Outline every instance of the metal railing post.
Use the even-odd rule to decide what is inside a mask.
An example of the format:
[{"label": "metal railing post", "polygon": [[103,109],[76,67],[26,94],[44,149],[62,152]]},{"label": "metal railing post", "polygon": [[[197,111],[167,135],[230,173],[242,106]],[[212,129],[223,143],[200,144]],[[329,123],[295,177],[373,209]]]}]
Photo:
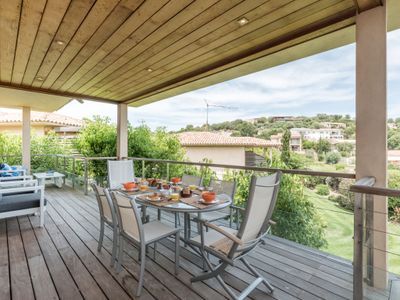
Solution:
[{"label": "metal railing post", "polygon": [[63,180],[63,181],[65,185],[67,173],[66,170],[66,157],[64,154],[63,159],[63,169],[65,177],[64,175]]},{"label": "metal railing post", "polygon": [[73,157],[72,166],[72,188],[75,189],[76,169],[75,171],[76,167],[75,166],[76,162],[75,157]]},{"label": "metal railing post", "polygon": [[145,176],[145,160],[142,160],[142,177],[144,180]]},{"label": "metal railing post", "polygon": [[[374,255],[373,251],[374,243],[374,212],[373,214],[374,208],[374,196],[370,194],[365,194],[364,211],[364,215],[363,219],[365,230],[365,235],[363,236],[363,254],[365,257],[364,261],[366,262],[365,282],[370,286],[373,286],[374,278]],[[366,248],[364,248],[365,244]]]},{"label": "metal railing post", "polygon": [[355,193],[354,214],[354,232],[353,265],[353,300],[363,300],[363,194],[359,193]]},{"label": "metal railing post", "polygon": [[170,165],[168,162],[166,165],[166,180],[169,181],[170,177]]},{"label": "metal railing post", "polygon": [[55,155],[56,161],[56,170],[59,171],[59,156],[57,155]]},{"label": "metal railing post", "polygon": [[88,162],[87,158],[84,158],[84,191],[85,195],[88,195]]}]

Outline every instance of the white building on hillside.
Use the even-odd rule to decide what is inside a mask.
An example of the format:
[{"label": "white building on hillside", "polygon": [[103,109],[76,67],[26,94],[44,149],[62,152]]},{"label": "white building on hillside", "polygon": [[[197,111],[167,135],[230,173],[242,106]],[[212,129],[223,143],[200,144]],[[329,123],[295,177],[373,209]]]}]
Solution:
[{"label": "white building on hillside", "polygon": [[341,129],[337,128],[323,128],[319,129],[303,128],[293,128],[292,127],[291,132],[292,135],[299,134],[303,137],[304,140],[317,141],[321,139],[325,139],[329,140],[333,139],[338,140],[342,140],[344,137]]}]

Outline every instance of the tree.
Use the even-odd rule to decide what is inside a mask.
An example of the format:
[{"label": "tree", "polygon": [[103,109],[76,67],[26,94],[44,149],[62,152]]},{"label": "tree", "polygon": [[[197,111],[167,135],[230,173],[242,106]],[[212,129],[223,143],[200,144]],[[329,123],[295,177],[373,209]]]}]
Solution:
[{"label": "tree", "polygon": [[318,142],[315,144],[315,148],[314,149],[319,155],[321,154],[325,154],[330,151],[331,147],[331,145],[328,140],[322,139],[320,138]]},{"label": "tree", "polygon": [[257,133],[257,129],[252,123],[246,122],[242,122],[237,128],[240,134],[240,136],[248,136],[252,137],[256,135]]},{"label": "tree", "polygon": [[[49,133],[43,136],[32,134],[31,139],[31,167],[33,171],[46,171],[52,169],[53,171],[57,167],[55,154],[70,154],[70,148],[64,145],[59,138],[54,132],[50,131]],[[0,157],[4,157],[4,162],[10,165],[21,164],[21,136],[0,134]]]},{"label": "tree", "polygon": [[305,140],[303,138],[302,143],[302,148],[307,150],[308,149],[314,149],[315,145],[315,143],[313,141]]},{"label": "tree", "polygon": [[282,147],[281,156],[281,160],[284,164],[288,165],[290,161],[290,141],[291,135],[290,130],[286,130],[283,135],[282,140]]},{"label": "tree", "polygon": [[349,139],[354,137],[355,135],[355,127],[354,123],[347,124],[347,127],[344,129],[343,134],[346,139]]},{"label": "tree", "polygon": [[[128,155],[131,157],[138,157],[177,160],[183,160],[184,152],[176,136],[168,133],[162,127],[153,132],[145,124],[135,128],[130,125],[128,129]],[[76,140],[75,146],[80,153],[85,156],[98,157],[112,157],[116,156],[116,126],[110,122],[110,118],[102,118],[97,116],[90,120],[86,120],[85,125],[80,132]],[[104,160],[99,161],[93,160],[89,164],[90,171],[99,181],[104,180],[106,173],[106,165]],[[147,163],[146,166],[145,174],[151,176],[166,176],[166,164]],[[174,165],[170,165],[170,175],[173,176],[182,169],[182,166]],[[137,174],[142,174],[142,166],[135,163],[135,170]]]},{"label": "tree", "polygon": [[340,161],[341,155],[337,152],[329,152],[328,154],[327,152],[326,159],[326,163],[329,164],[336,164]]},{"label": "tree", "polygon": [[[116,156],[116,142],[117,138],[116,131],[116,126],[112,124],[110,118],[106,117],[95,116],[93,120],[85,119],[85,125],[79,133],[75,142],[75,147],[83,156],[90,157],[112,157]],[[88,166],[89,171],[95,178],[98,183],[102,182],[106,177],[107,172],[106,163],[104,160],[91,160]]]},{"label": "tree", "polygon": [[340,153],[343,157],[349,157],[354,148],[353,144],[347,143],[341,143],[336,145],[336,148]]},{"label": "tree", "polygon": [[400,149],[400,132],[396,132],[396,133],[391,134],[389,138],[388,139],[388,148],[391,150],[395,150]]},{"label": "tree", "polygon": [[44,136],[33,135],[31,141],[31,154],[32,152],[31,161],[31,168],[36,171],[40,171],[55,170],[57,167],[57,158],[53,156],[40,155],[43,154],[70,154],[71,150],[69,146],[65,146],[61,141],[54,131],[50,131]]}]

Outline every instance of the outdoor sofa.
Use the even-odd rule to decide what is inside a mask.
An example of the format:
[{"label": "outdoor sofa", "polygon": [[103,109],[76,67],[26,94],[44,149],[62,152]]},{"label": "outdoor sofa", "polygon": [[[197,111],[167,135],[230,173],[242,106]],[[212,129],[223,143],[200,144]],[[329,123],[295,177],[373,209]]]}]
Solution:
[{"label": "outdoor sofa", "polygon": [[43,227],[44,223],[44,216],[46,208],[46,200],[44,194],[44,186],[39,185],[37,180],[20,180],[14,181],[0,182],[0,219],[26,215],[36,214],[40,214],[40,226]]}]

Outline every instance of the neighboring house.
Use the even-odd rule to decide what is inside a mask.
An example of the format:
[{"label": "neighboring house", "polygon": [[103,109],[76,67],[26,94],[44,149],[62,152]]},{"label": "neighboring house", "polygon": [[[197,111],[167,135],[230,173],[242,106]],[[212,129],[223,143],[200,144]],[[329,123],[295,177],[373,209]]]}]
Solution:
[{"label": "neighboring house", "polygon": [[304,119],[302,117],[288,116],[274,116],[270,117],[271,121],[274,122],[282,122],[291,121],[300,120]]},{"label": "neighboring house", "polygon": [[300,134],[304,140],[317,141],[320,139],[328,139],[326,140],[334,139],[339,140],[344,139],[343,132],[342,134],[342,129],[334,128],[323,128],[319,129],[303,128],[292,128],[291,131],[292,135],[295,134]]},{"label": "neighboring house", "polygon": [[321,122],[320,125],[324,128],[340,129],[344,129],[346,128],[346,124],[341,122]]},{"label": "neighboring house", "polygon": [[[79,119],[73,118],[66,116],[52,113],[36,112],[31,112],[31,129],[34,134],[40,135],[44,135],[51,131],[53,131],[62,138],[67,140],[75,137],[83,125],[83,121]],[[22,114],[19,112],[13,113],[1,112],[0,117],[0,133],[4,133],[21,135],[22,131]]]},{"label": "neighboring house", "polygon": [[[292,151],[302,151],[302,137],[300,133],[296,132],[291,132],[290,146]],[[277,134],[270,137],[270,142],[273,144],[279,145],[279,149],[282,145],[282,140],[283,134],[281,133]]]},{"label": "neighboring house", "polygon": [[182,146],[186,151],[186,155],[189,160],[193,162],[200,162],[204,159],[208,159],[217,164],[236,165],[244,166],[259,161],[259,157],[251,155],[249,150],[256,148],[261,148],[265,149],[274,147],[278,149],[279,145],[263,139],[248,137],[233,137],[218,133],[208,132],[185,132],[177,134],[177,136]]}]

